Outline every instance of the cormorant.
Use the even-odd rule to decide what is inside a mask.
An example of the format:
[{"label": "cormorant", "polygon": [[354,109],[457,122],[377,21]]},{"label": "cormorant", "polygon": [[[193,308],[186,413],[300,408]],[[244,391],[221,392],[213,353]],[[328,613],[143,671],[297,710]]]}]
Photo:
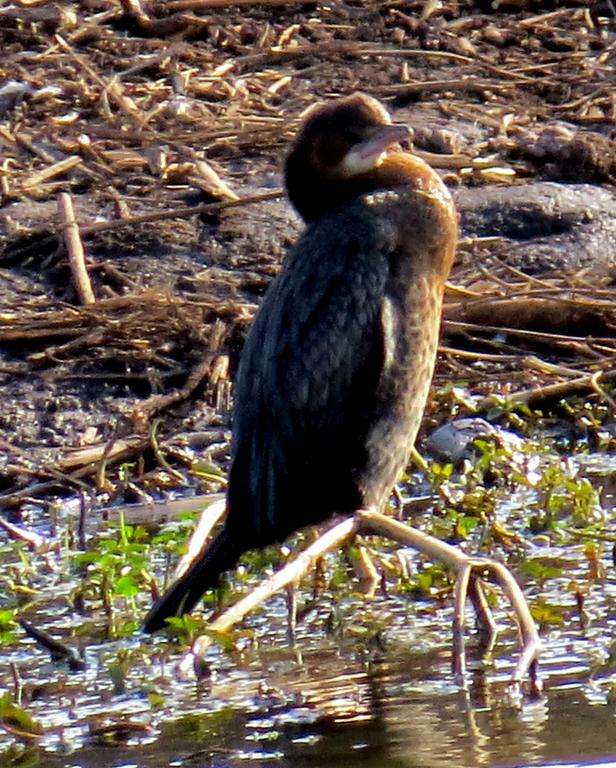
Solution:
[{"label": "cormorant", "polygon": [[410,134],[406,126],[392,124],[389,114],[376,99],[357,93],[314,106],[307,114],[286,159],[285,180],[288,197],[307,224],[262,302],[243,349],[235,390],[235,403],[226,519],[221,531],[151,609],[143,626],[148,633],[163,627],[167,617],[191,611],[205,590],[216,585],[220,573],[233,567],[244,551],[278,542],[306,525],[319,523],[334,514],[383,506],[407,460],[423,415],[435,362],[443,292],[457,244],[457,219],[451,196],[437,174],[426,163],[398,146]]}]

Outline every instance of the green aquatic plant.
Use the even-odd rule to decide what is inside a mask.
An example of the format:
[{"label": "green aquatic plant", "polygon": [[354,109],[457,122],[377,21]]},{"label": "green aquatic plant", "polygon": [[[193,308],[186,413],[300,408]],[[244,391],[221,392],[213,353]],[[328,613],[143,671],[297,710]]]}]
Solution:
[{"label": "green aquatic plant", "polygon": [[28,743],[36,740],[42,736],[44,732],[41,724],[26,709],[15,702],[13,696],[7,691],[0,694],[0,722],[3,728],[21,741]]},{"label": "green aquatic plant", "polygon": [[579,475],[579,470],[569,461],[558,459],[549,462],[542,469],[536,488],[538,499],[537,511],[529,519],[529,528],[533,533],[558,532],[569,526],[582,527],[602,521],[602,517],[599,491],[588,478]]},{"label": "green aquatic plant", "polygon": [[0,646],[9,646],[16,642],[18,623],[17,623],[14,610],[9,609],[2,609],[0,612]]},{"label": "green aquatic plant", "polygon": [[138,625],[135,617],[139,616],[139,604],[137,597],[147,591],[153,581],[150,571],[150,546],[147,533],[141,526],[131,526],[126,524],[121,514],[119,521],[110,523],[90,542],[88,551],[73,553],[73,564],[80,570],[82,577],[80,583],[72,592],[73,601],[81,603],[88,600],[97,601],[101,604],[108,618],[112,636],[130,635]]}]

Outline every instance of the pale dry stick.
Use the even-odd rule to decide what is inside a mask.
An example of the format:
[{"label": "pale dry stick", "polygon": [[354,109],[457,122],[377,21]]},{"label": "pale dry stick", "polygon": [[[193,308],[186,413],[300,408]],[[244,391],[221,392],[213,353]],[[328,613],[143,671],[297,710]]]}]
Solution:
[{"label": "pale dry stick", "polygon": [[331,42],[315,44],[311,43],[299,45],[292,48],[285,48],[281,46],[272,46],[267,53],[250,54],[236,59],[236,64],[240,66],[244,64],[258,65],[267,63],[272,60],[289,59],[314,55],[322,57],[329,55],[370,56],[396,57],[402,59],[420,57],[431,59],[450,61],[474,65],[494,74],[522,83],[537,83],[534,78],[523,75],[514,75],[506,69],[494,65],[484,60],[451,52],[420,49],[398,48],[383,46],[379,47],[373,44],[362,45],[352,41],[333,41]]},{"label": "pale dry stick", "polygon": [[488,115],[485,111],[483,112],[477,109],[473,110],[462,105],[457,101],[440,99],[437,103],[438,110],[448,119],[452,117],[467,120],[473,123],[478,123],[484,126],[494,129],[498,131],[502,130],[502,118],[495,118]]},{"label": "pale dry stick", "polygon": [[48,180],[62,174],[64,174],[82,164],[83,162],[82,158],[76,155],[72,155],[47,167],[42,170],[34,173],[22,181],[21,186],[22,190],[26,192],[36,188]]},{"label": "pale dry stick", "polygon": [[471,157],[460,154],[450,154],[436,153],[425,151],[415,149],[413,153],[418,157],[433,167],[446,170],[455,169],[460,169],[468,166],[473,162]]},{"label": "pale dry stick", "polygon": [[203,9],[226,8],[253,6],[263,6],[268,7],[283,6],[302,5],[306,4],[306,0],[171,0],[165,4],[168,11],[186,11]]},{"label": "pale dry stick", "polygon": [[47,541],[41,536],[33,531],[29,531],[13,524],[2,516],[0,516],[0,528],[4,529],[12,538],[25,542],[30,549],[34,551],[40,550]]},{"label": "pale dry stick", "polygon": [[612,363],[614,361],[615,351],[614,346],[606,345],[598,343],[594,340],[591,341],[587,345],[587,352],[594,354],[596,359],[601,361],[605,366],[608,362]]},{"label": "pale dry stick", "polygon": [[[558,60],[540,64],[536,64],[528,66],[515,66],[511,68],[512,72],[520,74],[526,74],[545,71],[547,70],[559,68],[562,64],[562,60]],[[585,51],[578,56],[572,55],[571,58],[587,58],[589,54]]]},{"label": "pale dry stick", "polygon": [[[25,149],[34,156],[37,157],[50,166],[55,165],[57,159],[43,147],[35,144],[31,137],[24,134],[16,130],[10,132],[3,128],[2,131],[2,136],[10,143],[16,142],[21,147]],[[75,159],[81,160],[80,156],[72,156],[58,162],[65,163],[72,158],[72,162],[75,162]],[[22,182],[25,186],[28,182]]]},{"label": "pale dry stick", "polygon": [[122,90],[120,82],[115,77],[108,81],[101,77],[98,73],[85,58],[85,57],[75,51],[71,45],[59,34],[55,34],[55,39],[58,44],[78,65],[83,71],[103,89],[102,93],[107,93],[116,105],[125,116],[130,119],[140,128],[144,128],[146,124],[144,117],[141,111],[130,97],[125,96]]},{"label": "pale dry stick", "polygon": [[602,322],[607,314],[614,311],[614,305],[605,301],[598,302],[573,297],[555,296],[542,297],[528,294],[503,296],[495,294],[490,295],[486,292],[486,297],[456,303],[446,302],[444,316],[449,320],[462,319],[480,324],[485,318],[503,326],[503,332],[510,331],[506,326],[511,325],[520,330],[539,325],[540,320],[553,323],[553,330],[557,328],[565,332],[571,328],[584,332],[585,328],[584,323],[588,324],[592,321],[598,324]]},{"label": "pale dry stick", "polygon": [[590,93],[576,99],[565,104],[558,105],[558,109],[561,111],[569,111],[574,109],[578,109],[588,102],[601,95],[608,90],[608,86],[604,85],[601,85]]},{"label": "pale dry stick", "polygon": [[[180,514],[198,512],[202,512],[202,519],[211,520],[212,528],[218,520],[214,520],[215,511],[222,501],[224,510],[225,495],[220,493],[202,494],[194,497],[168,500],[164,502],[157,502],[125,505],[98,509],[93,509],[91,517],[95,516],[97,521],[104,520],[118,520],[122,516],[126,524],[148,528],[160,527],[166,523],[177,520]],[[198,525],[204,533],[206,523],[202,523],[201,519]],[[189,548],[193,542],[191,537]]]},{"label": "pale dry stick", "polygon": [[[487,572],[491,573],[502,588],[514,610],[520,627],[522,652],[512,676],[512,682],[519,683],[528,672],[533,688],[539,688],[536,669],[540,646],[537,630],[520,587],[504,566],[494,561],[472,558],[448,544],[377,512],[369,510],[360,510],[352,516],[337,522],[293,560],[213,621],[209,627],[212,633],[226,632],[255,608],[281,589],[295,583],[313,567],[316,560],[357,533],[383,535],[412,547],[433,560],[441,562],[456,573],[458,580],[455,591],[454,616],[454,644],[453,663],[457,681],[462,681],[465,671],[464,642],[464,605],[467,597],[471,599],[480,619],[488,629],[494,627],[490,612],[477,579]],[[213,635],[204,635],[195,641],[190,652],[180,661],[180,671],[186,676],[192,672],[200,676],[204,655],[213,641]]]},{"label": "pale dry stick", "polygon": [[56,459],[56,465],[62,469],[69,471],[74,468],[124,456],[143,449],[148,445],[148,439],[139,435],[130,435],[125,437],[68,450]]},{"label": "pale dry stick", "polygon": [[520,20],[518,23],[520,27],[534,26],[559,17],[564,16],[573,15],[573,14],[577,15],[575,8],[565,8],[536,15]]},{"label": "pale dry stick", "polygon": [[522,279],[526,283],[531,283],[539,285],[547,289],[551,289],[552,285],[547,281],[526,273],[514,267],[513,265],[509,264],[497,256],[492,256],[492,260],[500,267],[503,268],[511,274]]},{"label": "pale dry stick", "polygon": [[[80,23],[75,31],[68,35],[68,42],[74,45],[78,43],[82,38],[96,35],[97,33],[105,23],[121,18],[122,14],[122,10],[114,6],[108,10],[97,13],[85,20],[85,23]],[[36,54],[32,58],[46,58],[58,47],[55,43],[47,51]]]},{"label": "pale dry stick", "polygon": [[587,371],[570,368],[562,365],[553,364],[535,355],[529,355],[520,361],[523,367],[538,371],[541,373],[558,375],[568,377],[573,379],[578,378],[582,375],[586,375]]},{"label": "pale dry stick", "polygon": [[467,350],[458,349],[443,345],[438,345],[438,352],[442,354],[447,354],[464,359],[497,362],[501,363],[504,362],[515,363],[519,362],[519,355],[497,354],[478,352]]},{"label": "pale dry stick", "polygon": [[[85,490],[89,490],[91,486],[80,479],[89,476],[95,471],[91,463],[74,471],[69,475],[58,471],[53,468],[44,467],[39,473],[24,467],[17,467],[20,473],[35,477],[45,475],[54,479],[31,484],[24,488],[4,494],[0,494],[0,507],[6,507],[16,506],[27,501],[34,503],[43,503],[37,496],[53,490],[57,490],[59,485],[72,489],[81,487]],[[128,451],[114,458],[119,460],[135,452]],[[156,504],[151,506],[155,508]]]},{"label": "pale dry stick", "polygon": [[65,192],[61,192],[58,197],[57,204],[70,270],[74,286],[81,304],[92,304],[96,301],[85,262],[84,250],[74,212],[71,196]]},{"label": "pale dry stick", "polygon": [[111,221],[98,222],[82,227],[82,235],[88,235],[112,230],[122,227],[176,218],[184,218],[194,215],[216,213],[227,209],[274,200],[284,196],[284,192],[281,188],[270,191],[241,198],[237,200],[229,200],[192,206],[185,206],[139,215],[124,219]]},{"label": "pale dry stick", "polygon": [[459,79],[426,81],[418,83],[404,83],[382,86],[376,89],[378,94],[384,96],[395,96],[404,98],[423,94],[444,92],[483,93],[487,91],[503,90],[513,87],[514,83],[508,82],[498,83],[485,80],[463,78]]},{"label": "pale dry stick", "polygon": [[451,296],[461,296],[467,298],[479,298],[482,294],[478,292],[461,285],[452,283],[447,280],[446,287],[446,300],[451,299]]},{"label": "pale dry stick", "polygon": [[[508,289],[510,295],[503,297],[506,301],[522,294],[522,299],[544,299],[553,301],[558,300],[564,304],[585,308],[590,307],[596,307],[602,309],[614,309],[615,291],[608,289],[594,289],[590,287],[576,287],[556,284],[548,288],[529,288],[527,284],[509,283],[498,278],[488,271],[486,276],[496,281],[500,280],[502,285]],[[484,300],[487,298],[484,293]],[[609,298],[600,298],[604,296]]]},{"label": "pale dry stick", "polygon": [[118,78],[121,79],[137,74],[143,71],[160,65],[165,59],[172,58],[185,54],[189,49],[188,43],[182,41],[176,41],[171,43],[159,53],[144,57],[128,68],[118,73]]},{"label": "pale dry stick", "polygon": [[590,376],[590,385],[593,391],[601,397],[605,401],[606,401],[612,410],[616,412],[616,400],[605,391],[599,384],[599,380],[603,378],[604,372],[602,371],[598,371]]},{"label": "pale dry stick", "polygon": [[[560,399],[573,395],[596,390],[596,373],[569,380],[514,393],[506,398],[510,401],[530,405],[547,400]],[[493,403],[492,396],[487,396],[480,401],[477,406],[478,410],[489,408]],[[602,381],[611,382],[616,379],[616,370],[602,372]],[[608,397],[602,389],[597,393],[604,397]]]},{"label": "pale dry stick", "polygon": [[[558,344],[568,346],[580,344],[587,344],[589,340],[587,337],[544,332],[489,324],[480,324],[456,320],[445,319],[443,323],[443,327],[446,331],[451,330],[462,330],[472,332],[491,332]],[[613,339],[606,337],[593,337],[593,342],[600,342],[610,343]]]},{"label": "pale dry stick", "polygon": [[[487,267],[481,266],[479,270],[479,274],[486,278],[499,287],[504,289],[508,291],[511,289],[511,284],[507,282],[497,275],[490,271]],[[478,295],[477,298],[480,301],[485,300],[485,293],[482,295]],[[491,288],[494,290],[494,287]]]}]

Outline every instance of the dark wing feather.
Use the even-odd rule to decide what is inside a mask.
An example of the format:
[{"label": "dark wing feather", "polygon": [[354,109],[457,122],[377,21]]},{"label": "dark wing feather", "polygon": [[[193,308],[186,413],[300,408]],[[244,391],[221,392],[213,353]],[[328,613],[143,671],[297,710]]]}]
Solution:
[{"label": "dark wing feather", "polygon": [[249,547],[271,542],[306,524],[318,522],[334,512],[350,511],[362,503],[356,476],[365,463],[365,441],[384,358],[380,316],[393,244],[363,206],[356,209],[326,216],[308,229],[289,256],[283,270],[267,294],[246,343],[236,386],[236,406],[229,492],[229,526],[242,531]]},{"label": "dark wing feather", "polygon": [[228,516],[222,531],[149,612],[143,628],[151,633],[164,625],[166,617],[190,611],[206,588],[213,586],[221,572],[233,566],[244,550],[285,538],[291,532],[310,523],[317,523],[334,512],[352,511],[363,503],[358,479],[366,467],[366,436],[374,420],[374,403],[385,356],[382,317],[389,266],[388,257],[395,245],[388,240],[382,226],[359,203],[336,215],[328,215],[309,228],[287,259],[284,269],[269,290],[247,340],[236,387],[236,405],[228,499]]}]

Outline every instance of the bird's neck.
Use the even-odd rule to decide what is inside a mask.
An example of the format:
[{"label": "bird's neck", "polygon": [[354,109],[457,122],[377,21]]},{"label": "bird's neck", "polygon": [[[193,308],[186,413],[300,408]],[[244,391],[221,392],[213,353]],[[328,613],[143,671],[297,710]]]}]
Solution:
[{"label": "bird's neck", "polygon": [[307,223],[312,222],[325,212],[351,201],[361,195],[390,189],[407,188],[433,196],[436,203],[451,206],[451,199],[447,190],[436,173],[424,161],[409,153],[398,152],[386,155],[380,164],[369,172],[344,179],[336,178],[327,178],[311,165],[302,169],[293,167],[291,158],[286,170],[286,183],[288,195],[295,208]]},{"label": "bird's neck", "polygon": [[438,175],[429,165],[418,157],[409,153],[398,152],[386,155],[382,162],[370,174],[378,188],[387,189],[406,187],[430,196],[437,203],[452,207],[450,194]]}]

